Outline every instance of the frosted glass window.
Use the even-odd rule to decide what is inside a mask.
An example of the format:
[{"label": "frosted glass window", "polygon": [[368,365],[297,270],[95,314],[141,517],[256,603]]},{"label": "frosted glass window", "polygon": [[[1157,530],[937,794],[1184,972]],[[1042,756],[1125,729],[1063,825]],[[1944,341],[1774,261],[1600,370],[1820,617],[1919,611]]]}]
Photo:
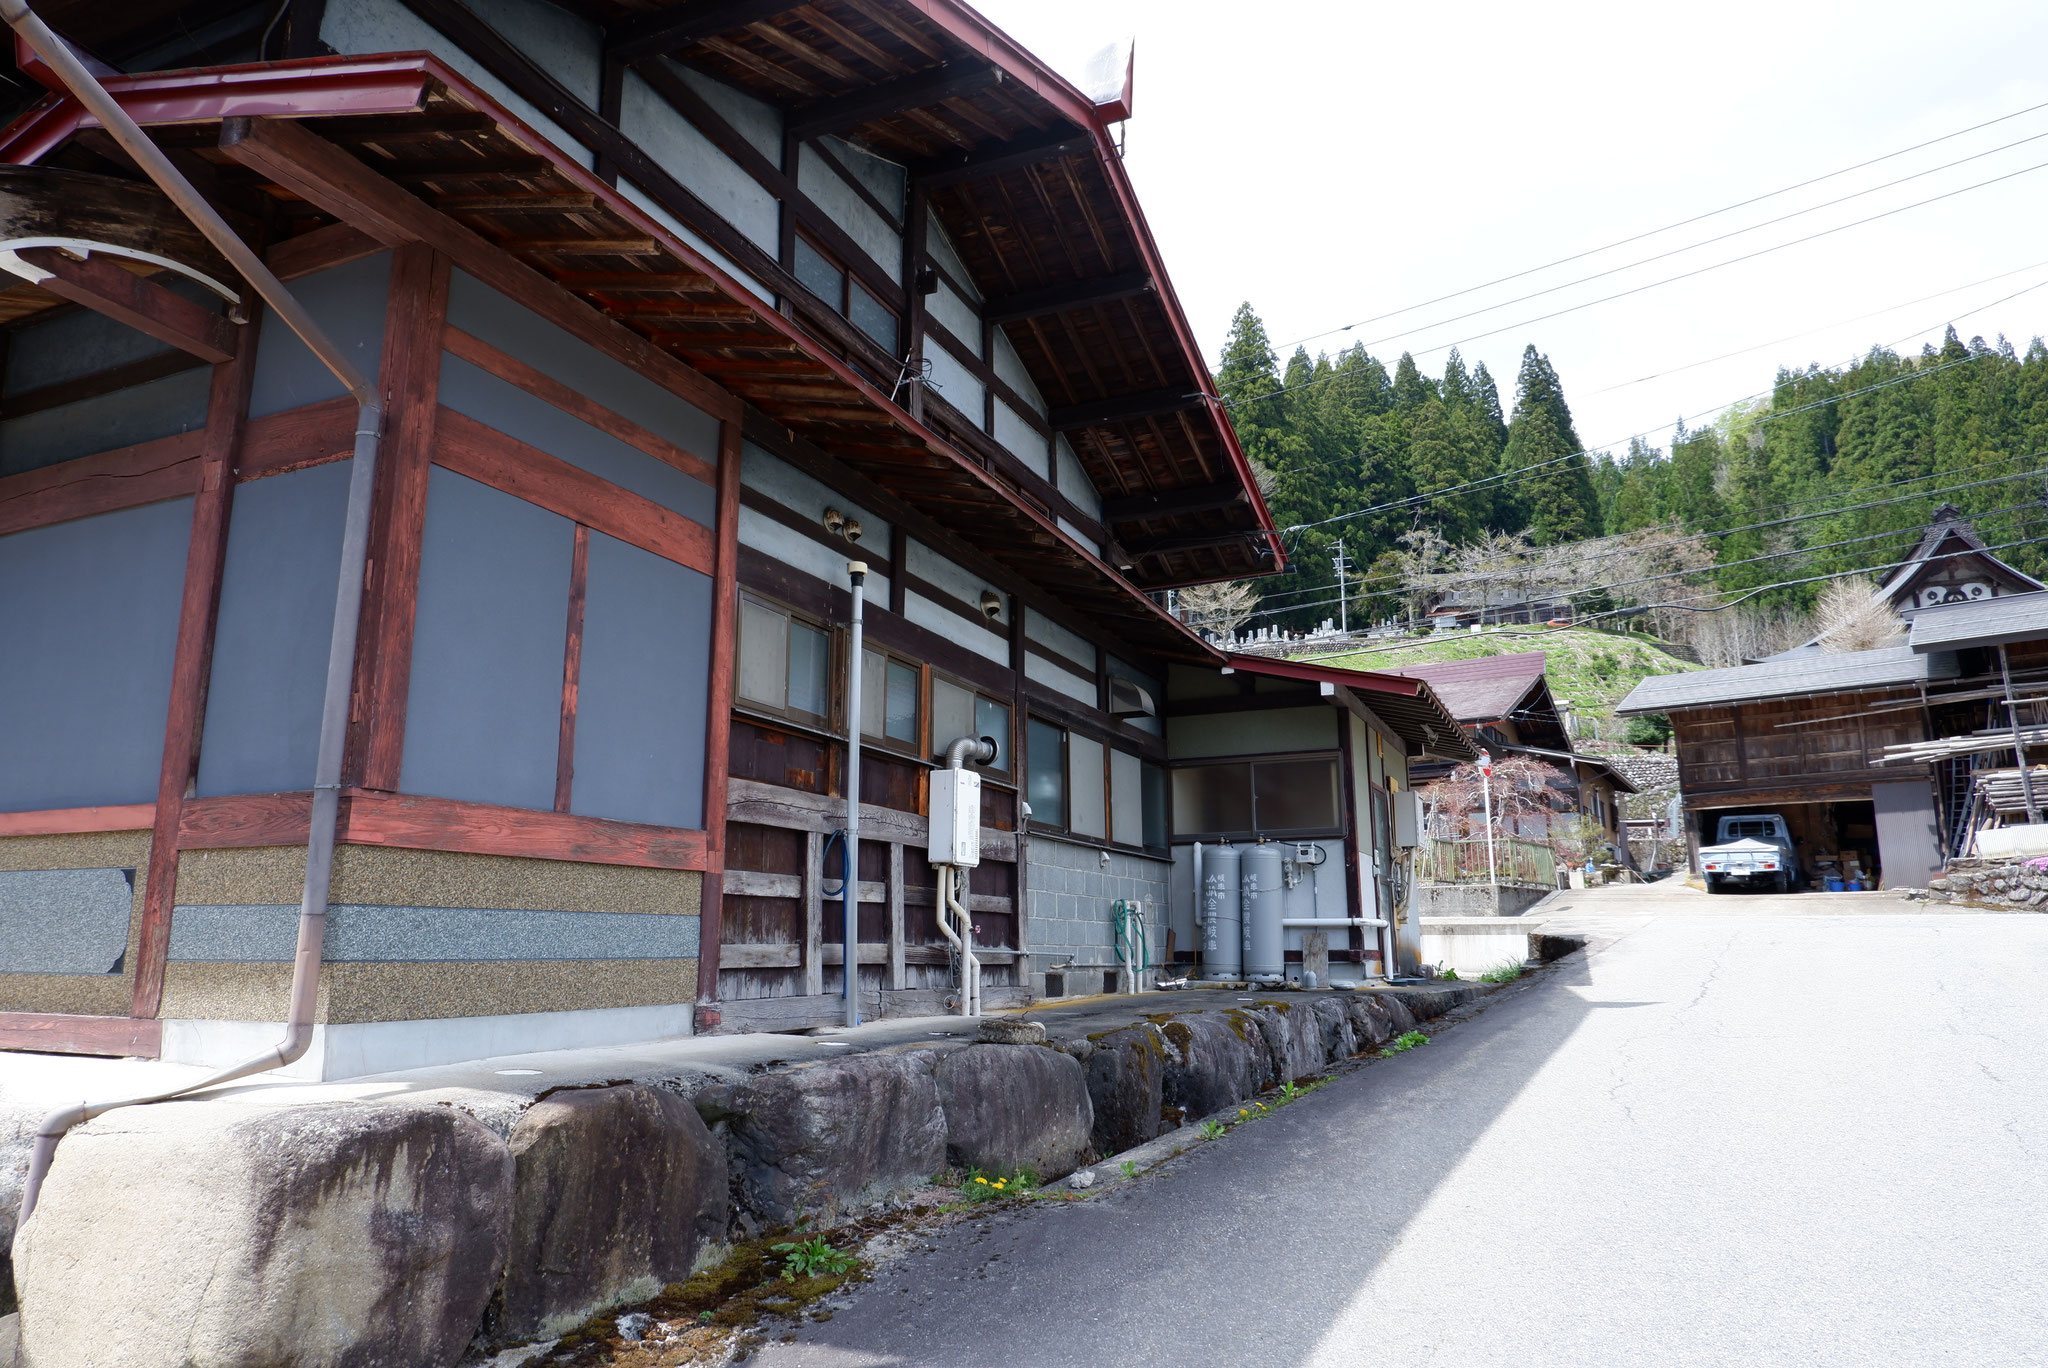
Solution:
[{"label": "frosted glass window", "polygon": [[1104,747],[1101,742],[1070,734],[1068,740],[1069,771],[1071,776],[1069,829],[1079,835],[1107,838],[1108,831],[1104,777]]},{"label": "frosted glass window", "polygon": [[974,701],[975,733],[980,736],[994,739],[997,745],[997,754],[986,768],[1007,773],[1009,766],[1011,712],[1009,706],[978,696]]},{"label": "frosted glass window", "polygon": [[1138,756],[1118,750],[1110,750],[1109,761],[1111,839],[1122,843],[1135,845],[1144,843],[1142,776],[1142,763]]},{"label": "frosted glass window", "polygon": [[830,665],[829,637],[821,630],[793,619],[789,622],[788,639],[789,676],[787,705],[792,711],[804,712],[822,718],[830,714],[829,691]]},{"label": "frosted glass window", "polygon": [[739,696],[744,700],[776,708],[785,706],[788,659],[787,616],[753,600],[742,600],[741,610]]},{"label": "frosted glass window", "polygon": [[917,742],[919,674],[915,668],[873,651],[864,650],[862,681],[862,731],[865,736],[912,744]]},{"label": "frosted glass window", "polygon": [[1261,763],[1254,766],[1254,799],[1258,829],[1265,832],[1330,829],[1339,827],[1336,764],[1332,758]]},{"label": "frosted glass window", "polygon": [[795,239],[794,268],[798,281],[838,312],[841,308],[845,276],[838,266],[821,253],[802,237]]},{"label": "frosted glass window", "polygon": [[1249,764],[1242,763],[1183,767],[1172,771],[1174,830],[1181,835],[1228,833],[1249,833],[1253,828]]},{"label": "frosted glass window", "polygon": [[1152,847],[1165,847],[1168,842],[1167,834],[1168,826],[1166,771],[1158,765],[1146,764],[1143,768],[1143,844]]},{"label": "frosted glass window", "polygon": [[896,315],[859,285],[855,284],[848,289],[849,317],[853,323],[892,355],[898,351],[898,327]]},{"label": "frosted glass window", "polygon": [[1027,736],[1028,775],[1027,796],[1033,821],[1064,827],[1066,820],[1065,732],[1058,727],[1033,719],[1028,723]]},{"label": "frosted glass window", "polygon": [[932,725],[931,748],[935,757],[942,755],[945,747],[958,738],[974,734],[974,696],[969,690],[935,676],[932,687]]}]

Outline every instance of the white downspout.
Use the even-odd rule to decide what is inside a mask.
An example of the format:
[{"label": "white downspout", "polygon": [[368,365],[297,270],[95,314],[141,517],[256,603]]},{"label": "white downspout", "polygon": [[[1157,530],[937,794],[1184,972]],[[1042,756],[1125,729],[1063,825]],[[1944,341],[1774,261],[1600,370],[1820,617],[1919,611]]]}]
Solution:
[{"label": "white downspout", "polygon": [[285,1037],[274,1049],[181,1087],[143,1096],[79,1103],[51,1113],[37,1129],[16,1234],[30,1219],[60,1140],[72,1127],[113,1109],[162,1101],[288,1065],[303,1056],[311,1043],[320,976],[350,689],[366,561],[370,504],[383,413],[376,388],[326,336],[302,305],[181,174],[54,32],[21,0],[0,0],[0,16],[59,77],[71,93],[343,384],[359,406],[308,833],[306,867]]}]

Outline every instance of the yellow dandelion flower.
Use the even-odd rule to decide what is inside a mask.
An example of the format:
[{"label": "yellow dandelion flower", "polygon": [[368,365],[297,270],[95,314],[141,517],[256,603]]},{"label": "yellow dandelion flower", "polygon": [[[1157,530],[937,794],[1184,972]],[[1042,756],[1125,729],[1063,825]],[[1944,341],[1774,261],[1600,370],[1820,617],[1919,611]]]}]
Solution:
[{"label": "yellow dandelion flower", "polygon": [[986,1185],[988,1181],[986,1178],[977,1176],[974,1180],[980,1184]]}]

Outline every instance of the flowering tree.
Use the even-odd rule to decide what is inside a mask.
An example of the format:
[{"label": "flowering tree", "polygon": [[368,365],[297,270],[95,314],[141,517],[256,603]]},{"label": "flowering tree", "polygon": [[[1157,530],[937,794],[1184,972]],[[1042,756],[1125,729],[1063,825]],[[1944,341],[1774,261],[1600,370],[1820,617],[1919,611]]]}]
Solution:
[{"label": "flowering tree", "polygon": [[1453,840],[1485,838],[1486,798],[1490,795],[1495,834],[1552,844],[1553,819],[1561,816],[1553,805],[1552,782],[1565,779],[1561,769],[1530,756],[1517,754],[1496,759],[1490,779],[1481,775],[1478,763],[1462,764],[1421,791],[1429,806],[1431,834]]}]

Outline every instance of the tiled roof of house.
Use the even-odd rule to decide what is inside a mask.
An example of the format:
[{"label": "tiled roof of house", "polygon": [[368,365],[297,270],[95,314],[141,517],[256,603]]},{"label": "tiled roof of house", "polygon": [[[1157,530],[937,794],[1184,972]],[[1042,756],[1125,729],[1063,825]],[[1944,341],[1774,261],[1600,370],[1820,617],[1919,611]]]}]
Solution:
[{"label": "tiled roof of house", "polygon": [[1426,681],[1461,724],[1489,721],[1508,716],[1545,673],[1546,657],[1542,650],[1390,669],[1386,672]]}]

